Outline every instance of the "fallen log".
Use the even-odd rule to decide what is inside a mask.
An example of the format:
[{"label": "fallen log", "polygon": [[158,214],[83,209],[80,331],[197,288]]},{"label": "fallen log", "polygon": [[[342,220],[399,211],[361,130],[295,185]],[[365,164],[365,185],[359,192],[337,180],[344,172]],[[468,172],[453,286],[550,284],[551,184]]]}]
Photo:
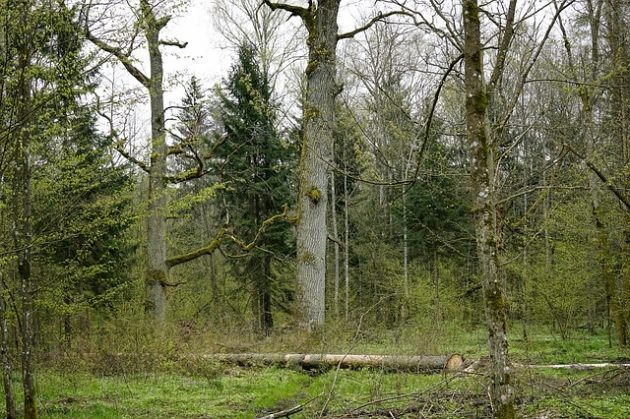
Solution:
[{"label": "fallen log", "polygon": [[[510,366],[515,368],[524,369],[566,369],[580,371],[607,368],[617,368],[626,369],[630,368],[630,363],[614,362],[590,363],[551,364],[524,364],[511,361]],[[482,357],[475,361],[468,363],[463,370],[464,373],[475,373],[479,371],[484,371],[490,369],[490,361],[489,357]]]},{"label": "fallen log", "polygon": [[203,355],[204,358],[226,363],[244,366],[261,365],[273,365],[285,367],[299,367],[306,370],[337,367],[351,369],[371,368],[389,371],[426,372],[454,371],[461,369],[464,365],[464,360],[461,355],[455,354],[448,356],[418,356],[384,355],[326,354],[297,354],[293,353],[283,354],[240,353],[238,354],[211,354]]},{"label": "fallen log", "polygon": [[584,363],[562,364],[536,365],[527,365],[515,364],[515,366],[533,369],[545,368],[554,369],[561,369],[584,370],[589,370],[603,368],[624,368],[622,369],[630,368],[630,363],[614,363]]},{"label": "fallen log", "polygon": [[[437,356],[375,355],[344,354],[256,353],[213,353],[211,354],[187,354],[171,355],[167,358],[174,360],[206,360],[241,366],[275,366],[293,368],[301,368],[307,370],[330,368],[359,369],[363,368],[378,369],[393,372],[407,372],[428,373],[458,371],[466,373],[473,373],[490,369],[490,358],[485,356],[475,360],[466,360],[459,354],[455,353],[449,356]],[[581,363],[561,364],[526,364],[511,362],[510,366],[515,368],[530,369],[558,369],[587,370],[605,368],[611,368],[630,369],[630,363],[624,362]],[[127,359],[134,359],[138,357],[157,358],[164,355],[152,353],[131,354],[127,353],[116,353],[114,354],[100,354],[108,358]]]}]

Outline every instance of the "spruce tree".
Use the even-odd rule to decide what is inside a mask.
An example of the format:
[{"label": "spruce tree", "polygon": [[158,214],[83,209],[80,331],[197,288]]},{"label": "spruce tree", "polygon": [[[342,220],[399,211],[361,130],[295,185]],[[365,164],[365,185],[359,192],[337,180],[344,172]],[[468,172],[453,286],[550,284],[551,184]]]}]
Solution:
[{"label": "spruce tree", "polygon": [[[264,220],[282,211],[282,206],[288,203],[291,189],[290,181],[291,177],[290,168],[295,154],[288,143],[282,141],[277,128],[276,112],[271,96],[269,81],[261,70],[253,47],[246,44],[240,47],[237,62],[233,67],[225,84],[225,92],[221,93],[220,117],[227,139],[221,150],[222,160],[217,169],[227,189],[222,193],[233,229],[242,237],[253,237]],[[231,265],[236,276],[247,280],[252,293],[252,307],[255,319],[255,329],[264,334],[268,334],[273,325],[272,307],[274,300],[275,277],[271,262],[286,255],[291,251],[288,226],[283,222],[273,225],[267,230],[256,248],[246,256],[246,264],[239,260]]]}]

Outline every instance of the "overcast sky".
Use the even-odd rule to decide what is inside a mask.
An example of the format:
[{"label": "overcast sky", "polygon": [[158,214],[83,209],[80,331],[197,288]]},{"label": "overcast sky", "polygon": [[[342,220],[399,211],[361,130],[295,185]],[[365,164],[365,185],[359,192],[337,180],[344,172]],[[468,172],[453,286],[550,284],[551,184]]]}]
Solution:
[{"label": "overcast sky", "polygon": [[[173,47],[163,47],[164,68],[166,77],[165,88],[165,106],[175,106],[179,104],[184,93],[183,87],[192,75],[198,77],[206,88],[211,88],[226,77],[235,57],[234,51],[230,50],[226,41],[215,26],[213,15],[214,0],[190,0],[185,10],[175,15],[161,34],[163,39],[174,39],[189,43],[184,50]],[[126,73],[122,66],[116,65],[113,76],[109,71],[104,72],[105,79],[115,80],[114,90],[118,92],[129,92],[135,88],[141,103],[136,103],[130,115],[128,110],[119,115],[120,121],[125,120],[125,129],[130,129],[129,122],[133,121],[133,133],[127,132],[127,136],[134,136],[138,140],[145,140],[150,130],[150,116],[146,92],[140,88],[138,82]],[[341,5],[339,19],[340,32],[351,30],[377,13],[372,0],[344,0]],[[134,54],[144,72],[148,74],[148,54],[145,49]],[[110,95],[112,85],[105,80],[100,91],[104,98]],[[282,0],[299,5],[307,5],[306,0]],[[294,26],[287,22],[287,28]],[[119,125],[118,130],[122,131],[123,127]],[[280,13],[289,15],[283,11],[277,11]],[[119,22],[114,19],[114,25]]]},{"label": "overcast sky", "polygon": [[[212,86],[226,76],[234,59],[234,54],[226,46],[226,42],[215,27],[212,11],[214,0],[191,0],[187,11],[181,15],[174,18],[164,31],[164,37],[176,37],[178,40],[189,43],[184,50],[176,50],[169,47],[165,55],[165,69],[169,75],[178,72],[186,72],[189,76],[193,74],[202,80],[206,86]],[[362,11],[368,13],[374,3],[370,0],[347,0],[342,3],[339,20],[340,32],[352,29],[355,20],[354,16],[361,12],[359,8],[361,4],[369,6],[367,10]],[[181,89],[175,89],[167,95],[167,102],[178,101],[181,96]],[[295,4],[306,3],[298,1],[291,1]],[[286,13],[281,10],[276,13]]]}]

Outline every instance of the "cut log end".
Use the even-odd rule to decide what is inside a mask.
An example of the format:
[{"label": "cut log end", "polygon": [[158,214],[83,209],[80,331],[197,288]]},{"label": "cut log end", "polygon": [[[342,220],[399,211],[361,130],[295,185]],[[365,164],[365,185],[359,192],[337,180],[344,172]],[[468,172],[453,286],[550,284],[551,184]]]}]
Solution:
[{"label": "cut log end", "polygon": [[448,371],[454,371],[459,370],[463,367],[464,363],[464,359],[460,354],[456,353],[453,353],[448,359],[445,364],[444,369]]}]

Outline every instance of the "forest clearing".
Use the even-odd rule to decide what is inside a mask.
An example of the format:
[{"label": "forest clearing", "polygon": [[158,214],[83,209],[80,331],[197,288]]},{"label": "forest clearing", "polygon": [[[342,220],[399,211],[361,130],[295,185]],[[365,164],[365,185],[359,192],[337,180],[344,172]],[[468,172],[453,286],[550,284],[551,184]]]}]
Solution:
[{"label": "forest clearing", "polygon": [[365,418],[630,418],[630,5],[625,0],[442,0],[0,0],[0,359],[4,417],[12,418]]},{"label": "forest clearing", "polygon": [[[482,366],[466,373],[459,371],[411,372],[379,369],[349,369],[323,368],[306,370],[296,366],[287,368],[258,365],[254,362],[242,367],[188,355],[198,346],[216,350],[229,349],[229,343],[244,345],[242,337],[232,336],[233,342],[226,337],[220,343],[206,342],[199,345],[163,348],[152,354],[136,354],[130,349],[137,343],[115,344],[115,349],[129,351],[127,356],[112,356],[113,348],[100,347],[101,353],[67,356],[48,361],[40,374],[39,387],[43,417],[102,418],[142,417],[149,418],[260,418],[286,411],[295,411],[292,415],[275,417],[309,418],[313,417],[358,418],[491,417],[487,399],[488,369]],[[534,333],[530,341],[515,336],[512,340],[511,359],[522,366],[515,368],[515,385],[519,395],[515,403],[518,418],[625,418],[630,414],[630,372],[626,350],[607,347],[605,336],[578,335],[566,342],[550,335]],[[448,338],[426,332],[419,336],[402,337],[394,347],[386,342],[394,336],[392,332],[365,335],[355,341],[353,352],[373,352],[398,354],[415,350],[422,352],[448,351],[455,347],[462,349],[468,358],[480,359],[487,351],[483,329],[466,335],[452,330]],[[286,347],[313,348],[342,352],[346,343],[333,336],[308,337],[305,342],[292,337],[253,342],[249,350],[266,353]],[[626,360],[625,367],[570,369],[524,369],[525,364],[553,365],[586,362],[612,361],[620,364]],[[145,341],[146,349],[157,347]]]}]

